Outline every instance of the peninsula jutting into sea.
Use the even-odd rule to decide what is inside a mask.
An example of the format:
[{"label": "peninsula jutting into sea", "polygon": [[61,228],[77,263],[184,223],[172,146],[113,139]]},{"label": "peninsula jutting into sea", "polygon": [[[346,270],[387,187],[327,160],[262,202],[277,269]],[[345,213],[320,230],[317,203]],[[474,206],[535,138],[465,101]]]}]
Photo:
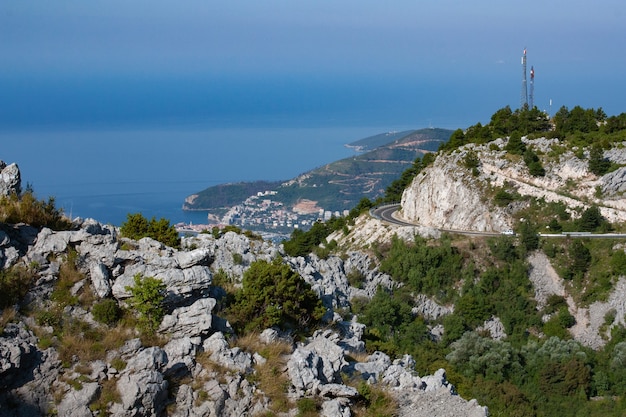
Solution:
[{"label": "peninsula jutting into sea", "polygon": [[425,129],[380,133],[345,145],[358,151],[357,155],[336,161],[306,172],[290,180],[273,182],[261,181],[245,183],[222,184],[208,188],[186,198],[183,210],[207,211],[207,224],[178,224],[179,231],[202,231],[216,226],[233,225],[279,239],[286,237],[295,229],[307,230],[317,221],[343,216],[363,198],[374,200],[384,195],[386,188],[419,158],[426,153],[436,151],[440,145],[449,139],[452,130],[429,128]]}]

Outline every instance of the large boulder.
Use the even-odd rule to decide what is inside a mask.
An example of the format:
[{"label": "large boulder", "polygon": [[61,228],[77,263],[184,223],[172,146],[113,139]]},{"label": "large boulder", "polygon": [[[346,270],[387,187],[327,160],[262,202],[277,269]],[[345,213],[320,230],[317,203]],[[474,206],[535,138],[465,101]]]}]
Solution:
[{"label": "large boulder", "polygon": [[165,351],[157,347],[151,347],[139,351],[127,361],[127,365],[118,378],[117,387],[121,397],[121,404],[115,404],[110,413],[115,416],[147,416],[156,417],[162,415],[166,404],[168,383],[161,371],[166,367],[168,360]]},{"label": "large boulder", "polygon": [[83,383],[79,390],[71,389],[63,398],[63,399],[57,408],[58,417],[93,417],[93,414],[88,405],[95,400],[99,394],[100,390],[100,385],[96,382],[91,382],[89,383]]},{"label": "large boulder", "polygon": [[[35,415],[47,415],[53,399],[52,389],[54,384],[58,382],[61,364],[53,347],[42,351],[37,348],[37,338],[31,331],[27,330],[23,323],[16,324],[10,323],[5,328],[0,338],[0,415],[14,415],[18,416]],[[12,404],[11,411],[5,408]]]},{"label": "large boulder", "polygon": [[211,284],[213,280],[213,276],[208,266],[198,265],[192,265],[184,269],[179,266],[177,260],[172,256],[163,256],[147,260],[136,259],[134,263],[130,264],[124,268],[124,273],[119,276],[115,281],[112,288],[113,296],[118,299],[129,298],[131,294],[127,287],[131,287],[135,285],[135,274],[144,277],[153,277],[159,279],[165,284],[167,295],[165,302],[171,305],[176,305],[184,302],[186,298],[199,294],[208,293]]},{"label": "large boulder", "polygon": [[[323,385],[331,384],[341,384],[341,370],[349,364],[345,360],[343,348],[338,345],[339,340],[339,336],[329,331],[324,332],[317,332],[308,344],[296,348],[288,362],[287,368],[291,381],[297,392],[304,394],[316,394],[324,391]],[[336,386],[332,391],[337,392]]]},{"label": "large boulder", "polygon": [[90,271],[90,275],[93,287],[95,292],[98,297],[103,298],[108,297],[111,293],[111,289],[110,274],[106,266],[102,263],[96,263],[91,266]]},{"label": "large boulder", "polygon": [[7,196],[14,193],[19,195],[21,192],[21,176],[19,168],[17,164],[13,163],[8,165],[4,162],[0,160],[0,196]]},{"label": "large boulder", "polygon": [[160,324],[159,331],[163,333],[169,334],[174,338],[202,336],[206,336],[212,329],[213,322],[211,313],[216,304],[216,300],[212,298],[202,298],[193,303],[191,306],[176,308],[172,313],[165,316]]},{"label": "large boulder", "polygon": [[208,353],[211,360],[219,365],[231,370],[237,371],[243,373],[250,371],[252,364],[252,357],[250,354],[243,351],[239,347],[230,348],[222,332],[217,332],[203,342],[203,350]]}]

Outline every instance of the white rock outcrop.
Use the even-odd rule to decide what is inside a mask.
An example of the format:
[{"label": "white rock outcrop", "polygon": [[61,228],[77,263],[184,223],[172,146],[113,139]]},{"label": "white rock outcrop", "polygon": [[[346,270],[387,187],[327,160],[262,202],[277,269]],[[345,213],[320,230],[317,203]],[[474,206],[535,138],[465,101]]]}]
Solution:
[{"label": "white rock outcrop", "polygon": [[510,221],[503,209],[495,208],[487,201],[483,197],[480,191],[483,184],[466,169],[462,169],[462,162],[468,150],[462,149],[447,156],[439,157],[435,160],[432,166],[417,175],[410,186],[404,191],[401,202],[402,209],[400,214],[403,219],[410,222],[446,230],[470,230],[484,232],[499,232],[510,228]]}]

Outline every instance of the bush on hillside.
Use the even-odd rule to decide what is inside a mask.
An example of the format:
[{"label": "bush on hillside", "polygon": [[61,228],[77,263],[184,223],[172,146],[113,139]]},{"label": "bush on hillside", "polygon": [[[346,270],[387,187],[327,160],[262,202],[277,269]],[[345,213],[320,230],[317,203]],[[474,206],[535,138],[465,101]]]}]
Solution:
[{"label": "bush on hillside", "polygon": [[12,269],[0,270],[0,310],[14,305],[20,301],[25,296],[34,280],[34,274],[26,268],[20,267],[13,267]]},{"label": "bush on hillside", "polygon": [[71,222],[68,218],[64,216],[63,211],[55,207],[55,200],[52,196],[46,201],[36,199],[34,195],[30,190],[20,195],[14,194],[0,197],[0,223],[7,223],[12,224],[25,223],[38,228],[47,227],[53,230],[68,230],[71,226]]},{"label": "bush on hillside", "polygon": [[233,304],[228,308],[229,318],[236,329],[248,332],[276,326],[286,330],[304,331],[318,324],[325,312],[322,302],[297,272],[293,271],[278,258],[271,263],[264,260],[253,262],[243,276],[243,286],[235,295]]},{"label": "bush on hillside", "polygon": [[121,315],[121,310],[118,305],[116,300],[108,298],[100,301],[93,306],[92,310],[92,314],[95,320],[101,323],[109,325],[113,325],[120,319]]},{"label": "bush on hillside", "polygon": [[121,235],[131,239],[138,240],[144,237],[149,237],[158,241],[168,246],[176,248],[180,248],[180,237],[175,227],[165,218],[156,221],[155,217],[148,221],[141,213],[129,214],[127,216],[127,221],[123,223],[120,229]]},{"label": "bush on hillside", "polygon": [[163,303],[166,295],[165,290],[165,284],[159,279],[152,277],[146,277],[142,278],[140,274],[134,275],[134,286],[127,286],[126,290],[131,292],[131,297],[128,301],[131,306],[139,312],[139,329],[147,334],[154,334],[158,328],[165,314]]}]

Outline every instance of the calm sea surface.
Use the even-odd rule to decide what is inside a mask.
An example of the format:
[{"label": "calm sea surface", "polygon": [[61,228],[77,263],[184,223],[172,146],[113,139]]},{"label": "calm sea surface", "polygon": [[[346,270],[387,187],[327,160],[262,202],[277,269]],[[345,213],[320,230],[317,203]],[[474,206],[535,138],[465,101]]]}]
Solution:
[{"label": "calm sea surface", "polygon": [[39,198],[55,197],[57,206],[73,217],[91,217],[105,223],[120,225],[129,213],[141,212],[146,217],[165,217],[173,223],[183,222],[206,223],[206,215],[201,212],[186,212],[181,209],[185,197],[214,185],[231,182],[261,180],[285,180],[322,165],[352,155],[353,151],[345,147],[347,143],[387,131],[408,129],[416,126],[384,126],[384,127],[262,128],[176,128],[107,130],[31,131],[0,132],[0,160],[20,165],[23,187],[30,184]]}]

